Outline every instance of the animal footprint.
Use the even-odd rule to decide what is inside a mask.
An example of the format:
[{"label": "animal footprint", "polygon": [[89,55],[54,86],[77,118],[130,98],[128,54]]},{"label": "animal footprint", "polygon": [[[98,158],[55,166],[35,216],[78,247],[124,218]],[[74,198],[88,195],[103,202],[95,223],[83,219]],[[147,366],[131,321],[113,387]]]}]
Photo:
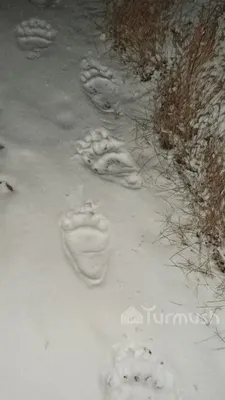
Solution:
[{"label": "animal footprint", "polygon": [[57,31],[49,24],[45,20],[41,20],[36,18],[32,18],[22,22],[16,26],[15,30],[15,34],[17,39],[17,43],[20,48],[27,53],[27,57],[31,59],[39,57],[42,50],[46,49],[52,44],[56,37]]},{"label": "animal footprint", "polygon": [[120,86],[118,82],[114,79],[113,74],[108,68],[101,65],[98,61],[89,58],[83,60],[81,66],[81,72],[80,77],[82,84],[83,88],[85,92],[92,102],[100,111],[108,113],[113,113],[119,115],[123,114],[123,110],[119,107],[120,101],[119,90]]},{"label": "animal footprint", "polygon": [[128,188],[137,189],[141,188],[141,178],[138,173],[138,169],[131,155],[126,148],[124,142],[111,136],[107,130],[103,128],[94,130],[85,136],[84,140],[77,141],[76,146],[79,160],[93,171],[98,174],[104,179],[118,183]]},{"label": "animal footprint", "polygon": [[76,212],[71,211],[61,219],[61,230],[63,245],[67,258],[77,274],[89,285],[98,285],[103,281],[109,261],[109,251],[108,247],[109,241],[109,224],[107,219],[100,214],[96,213],[91,203],[86,203],[85,206]]},{"label": "animal footprint", "polygon": [[102,374],[101,381],[104,392],[104,396],[106,400],[132,400],[130,399],[153,400],[157,399],[164,400],[181,400],[176,390],[173,376],[165,366],[163,362],[153,355],[151,349],[141,344],[141,345],[132,344],[124,348],[119,346],[115,348],[112,364],[108,371]]},{"label": "animal footprint", "polygon": [[[113,72],[107,67],[102,65],[100,62],[89,57],[84,59],[81,64],[81,69],[80,78],[82,85],[84,91],[96,108],[105,113],[112,113],[119,116],[126,114],[124,110],[130,107],[132,103],[135,103],[146,96],[149,92],[150,88],[144,85],[140,85],[140,82],[127,81],[121,76],[115,77]],[[149,101],[149,95],[147,97],[147,101]]]}]

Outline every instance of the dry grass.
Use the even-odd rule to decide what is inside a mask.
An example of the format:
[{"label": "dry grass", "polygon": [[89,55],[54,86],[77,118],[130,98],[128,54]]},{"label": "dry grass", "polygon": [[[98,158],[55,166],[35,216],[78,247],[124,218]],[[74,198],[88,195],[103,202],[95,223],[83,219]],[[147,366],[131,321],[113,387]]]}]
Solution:
[{"label": "dry grass", "polygon": [[207,193],[205,193],[205,201],[203,201],[202,212],[204,219],[202,220],[201,229],[202,233],[206,236],[211,236],[215,238],[221,238],[224,242],[225,236],[224,224],[225,210],[225,180],[224,157],[224,140],[222,144],[213,138],[210,139],[203,153],[203,164],[205,171],[203,171],[204,175],[203,182],[204,188]]},{"label": "dry grass", "polygon": [[[212,259],[216,263],[220,271],[225,272],[225,140],[225,80],[223,71],[225,67],[225,53],[220,55],[219,43],[225,40],[225,36],[219,25],[220,17],[224,15],[225,5],[219,0],[210,0],[206,8],[202,8],[194,24],[170,23],[168,16],[171,10],[174,9],[176,0],[110,0],[107,15],[108,32],[113,44],[113,48],[125,63],[129,63],[140,77],[142,81],[149,81],[157,69],[159,78],[154,104],[154,110],[149,111],[142,121],[138,121],[138,130],[144,126],[141,139],[139,131],[139,146],[142,141],[150,145],[160,146],[156,151],[160,164],[160,174],[164,170],[165,176],[170,175],[170,184],[184,206],[183,211],[184,218],[173,223],[169,220],[170,228],[163,232],[171,238],[175,234],[181,238],[182,247],[191,248],[194,253],[201,252],[203,247],[209,248],[209,252],[202,253],[201,266],[191,267],[191,261],[186,262],[187,269],[211,274]],[[172,49],[169,56],[164,51],[169,36]],[[166,165],[161,156],[170,153],[170,166]],[[222,131],[220,122],[224,112],[224,123]]]},{"label": "dry grass", "polygon": [[[210,12],[203,9],[199,18],[199,23],[185,35],[179,32],[173,31],[173,41],[176,52],[176,57],[173,61],[173,65],[166,72],[164,76],[164,80],[160,82],[158,87],[160,107],[157,107],[158,102],[156,99],[156,110],[154,116],[155,131],[158,135],[163,149],[171,149],[175,147],[177,142],[181,140],[185,142],[191,140],[197,133],[197,129],[190,123],[197,120],[198,112],[202,108],[204,100],[202,97],[202,88],[199,84],[199,78],[206,64],[213,59],[214,53],[214,48],[219,16],[221,11],[218,7],[214,7]],[[212,98],[215,93],[211,93]]]},{"label": "dry grass", "polygon": [[[149,114],[149,131],[145,125],[144,142],[156,145],[156,141],[151,137],[155,135],[158,139],[156,153],[160,154],[160,148],[169,155],[170,165],[166,164],[164,159],[160,167],[161,174],[164,166],[164,176],[169,177],[168,189],[178,196],[182,209],[180,213],[184,216],[174,222],[171,218],[167,218],[166,227],[162,234],[163,238],[167,237],[173,245],[175,237],[179,237],[181,246],[179,256],[183,261],[182,267],[187,273],[199,271],[211,277],[215,272],[215,265],[221,272],[225,273],[225,134],[225,81],[223,71],[225,64],[225,56],[218,53],[218,43],[224,40],[224,34],[219,31],[219,18],[224,14],[225,8],[223,4],[215,5],[215,1],[206,9],[202,9],[197,23],[184,32],[177,30],[172,31],[175,56],[163,69],[158,85],[154,111]],[[191,250],[194,255],[192,262],[186,255],[186,249]],[[224,112],[224,122],[222,128],[219,122]]]},{"label": "dry grass", "polygon": [[121,57],[123,61],[132,65],[135,72],[140,75],[142,80],[147,82],[151,77],[153,67],[159,69],[160,67],[161,59],[159,55],[160,47],[164,45],[165,40],[166,26],[167,24],[165,16],[166,12],[168,11],[174,0],[110,0],[108,4],[106,15],[106,28],[113,44],[113,48]]},{"label": "dry grass", "polygon": [[[203,244],[209,249],[208,255],[204,257],[204,263],[199,268],[206,273],[211,273],[211,260],[215,261],[221,272],[225,272],[225,237],[225,203],[224,199],[225,191],[225,137],[224,132],[219,132],[219,126],[217,122],[221,115],[221,103],[225,104],[225,86],[223,77],[215,73],[215,62],[224,62],[216,53],[216,47],[218,28],[218,18],[225,12],[223,4],[209,9],[202,9],[198,24],[184,37],[180,34],[174,34],[175,49],[178,49],[176,58],[165,77],[159,84],[159,97],[156,101],[156,107],[154,115],[154,131],[158,136],[160,145],[164,149],[173,151],[174,168],[179,176],[175,190],[185,198],[186,212],[188,212],[188,223],[182,224],[176,223],[175,228],[179,233],[180,239],[186,238],[186,246],[196,247],[196,240],[190,241],[190,231],[193,238],[198,238],[200,252]],[[218,112],[216,116],[210,120],[210,114],[206,111],[211,103],[213,110],[217,106]],[[200,123],[202,119],[206,120],[205,124]]]}]

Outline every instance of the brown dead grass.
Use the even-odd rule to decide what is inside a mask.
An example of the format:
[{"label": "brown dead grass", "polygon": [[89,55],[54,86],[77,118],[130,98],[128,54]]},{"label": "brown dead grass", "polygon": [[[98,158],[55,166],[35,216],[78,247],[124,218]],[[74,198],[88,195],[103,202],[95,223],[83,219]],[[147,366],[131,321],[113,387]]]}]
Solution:
[{"label": "brown dead grass", "polygon": [[[172,155],[172,161],[169,167],[170,174],[169,183],[170,187],[178,196],[183,206],[184,219],[169,225],[173,228],[165,231],[171,236],[176,231],[184,247],[202,251],[202,245],[208,249],[200,268],[187,263],[188,269],[194,271],[198,270],[206,274],[211,274],[212,266],[216,264],[220,271],[225,272],[225,251],[222,257],[220,250],[225,248],[225,134],[218,135],[219,127],[216,120],[210,121],[211,112],[208,108],[208,104],[215,104],[215,98],[219,109],[225,102],[225,81],[222,76],[214,74],[214,66],[218,60],[215,48],[217,43],[218,19],[225,11],[224,5],[213,2],[208,9],[202,9],[197,23],[184,32],[172,31],[175,51],[176,56],[171,64],[163,66],[155,101],[155,108],[153,114],[153,120],[149,117],[149,139],[145,129],[145,143],[155,143],[155,139],[151,140],[152,135],[157,137],[161,149]],[[200,121],[205,115],[207,123],[203,126]],[[165,176],[168,177],[168,169],[165,165]],[[193,158],[196,162],[193,167]]]},{"label": "brown dead grass", "polygon": [[[183,37],[175,33],[174,38],[175,47],[179,48],[178,56],[173,65],[159,85],[159,99],[156,103],[156,108],[154,116],[154,131],[158,136],[161,147],[167,150],[173,149],[174,159],[174,166],[181,180],[177,184],[176,190],[184,195],[186,204],[188,204],[188,216],[189,222],[180,229],[184,236],[185,228],[188,237],[191,229],[194,236],[198,236],[212,250],[211,256],[221,271],[225,273],[225,258],[221,257],[218,247],[224,248],[225,244],[225,144],[224,135],[218,137],[215,120],[200,130],[199,120],[207,106],[217,97],[225,103],[225,88],[223,79],[213,76],[213,63],[215,59],[215,44],[218,25],[218,18],[225,12],[223,4],[208,10],[203,9],[199,18],[199,22],[187,36]],[[195,157],[197,161],[197,170],[194,171],[190,162]],[[203,264],[205,273],[210,264],[210,259]]]},{"label": "brown dead grass", "polygon": [[208,258],[204,263],[202,272],[211,274],[212,270],[212,260],[221,272],[225,273],[225,257],[221,256],[220,249],[224,252],[225,240],[225,151],[225,140],[219,141],[214,132],[207,141],[206,145],[202,151],[202,160],[198,172],[187,181],[184,168],[180,174],[181,184],[177,184],[177,191],[182,187],[189,213],[188,223],[179,228],[187,238],[187,234],[192,233],[192,238],[197,236],[200,240],[199,243],[204,244],[208,250]]},{"label": "brown dead grass", "polygon": [[[174,191],[184,197],[186,221],[183,225],[176,224],[177,231],[182,233],[182,242],[187,244],[191,233],[203,243],[214,247],[211,253],[221,271],[225,272],[225,264],[215,248],[219,246],[225,247],[225,152],[225,138],[219,139],[216,133],[216,125],[210,122],[205,128],[200,127],[200,118],[207,113],[207,107],[217,96],[220,103],[225,101],[225,85],[224,80],[214,76],[213,71],[216,54],[215,47],[218,29],[218,18],[225,13],[225,6],[222,1],[211,0],[206,8],[203,7],[198,17],[198,22],[181,28],[171,27],[168,21],[168,15],[176,0],[109,0],[107,11],[108,34],[113,44],[113,48],[125,63],[130,64],[134,71],[140,76],[142,81],[150,80],[154,71],[158,70],[160,74],[153,118],[149,117],[149,137],[153,135],[157,137],[161,148],[167,151],[172,151],[173,157],[172,165],[174,169],[173,185]],[[172,64],[164,57],[163,48],[168,34],[172,37],[175,54]],[[197,168],[197,172],[192,170],[191,160],[193,156],[201,160]],[[208,260],[203,263],[202,272],[207,273]],[[148,135],[145,126],[144,141],[149,144]]]},{"label": "brown dead grass", "polygon": [[159,68],[159,59],[154,59],[160,46],[164,43],[166,28],[166,21],[165,14],[169,9],[174,0],[111,0],[107,8],[106,19],[109,36],[112,41],[114,50],[120,55],[124,62],[131,63],[135,72],[141,76],[142,80],[148,80],[150,74],[150,64],[154,63],[154,68]]},{"label": "brown dead grass", "polygon": [[208,195],[203,207],[203,213],[204,217],[201,221],[201,231],[206,236],[210,236],[214,238],[220,238],[224,243],[225,235],[225,227],[224,223],[225,213],[225,167],[224,163],[225,159],[224,154],[224,142],[220,143],[216,140],[212,138],[208,143],[204,153],[204,158],[203,163],[205,171],[204,180],[203,182]]},{"label": "brown dead grass", "polygon": [[[163,81],[159,83],[159,87],[160,107],[156,107],[154,118],[155,127],[155,131],[158,135],[162,148],[169,150],[175,147],[177,142],[181,140],[185,142],[190,140],[197,134],[197,130],[192,126],[191,121],[196,121],[198,112],[201,107],[203,102],[202,95],[202,88],[198,81],[205,64],[212,60],[214,53],[214,48],[218,17],[221,11],[216,8],[210,11],[203,9],[199,18],[199,24],[185,36],[177,32],[173,31],[174,45],[176,50],[177,56],[173,66],[165,73]],[[216,94],[212,92],[211,96]]]}]

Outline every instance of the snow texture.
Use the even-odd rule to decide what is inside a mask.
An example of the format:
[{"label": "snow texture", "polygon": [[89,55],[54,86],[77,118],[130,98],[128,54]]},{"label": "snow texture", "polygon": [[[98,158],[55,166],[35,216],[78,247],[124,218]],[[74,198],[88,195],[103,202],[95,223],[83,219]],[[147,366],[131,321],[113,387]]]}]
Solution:
[{"label": "snow texture", "polygon": [[85,92],[92,102],[100,111],[108,113],[113,113],[118,115],[122,115],[124,113],[120,107],[119,96],[119,84],[113,75],[112,71],[107,67],[103,66],[96,60],[89,58],[85,58],[81,64],[81,72],[80,77],[82,84],[83,88]]},{"label": "snow texture", "polygon": [[90,133],[85,136],[84,140],[77,141],[76,146],[78,154],[78,159],[85,165],[98,174],[104,179],[118,183],[128,188],[135,189],[141,189],[141,178],[138,172],[137,166],[131,155],[126,148],[124,141],[111,136],[109,131],[104,128],[100,128],[90,132]]},{"label": "snow texture", "polygon": [[30,19],[23,21],[18,25],[17,25],[15,29],[15,33],[17,41],[19,48],[27,53],[27,57],[32,59],[40,56],[41,51],[51,46],[56,37],[57,32],[47,21],[36,18],[30,18]]},{"label": "snow texture", "polygon": [[104,400],[133,400],[137,399],[142,400],[153,400],[157,399],[164,400],[181,400],[181,398],[178,394],[173,373],[169,369],[165,364],[165,361],[158,359],[158,357],[153,355],[150,347],[143,344],[133,343],[124,348],[119,344],[114,347],[114,351],[112,365],[107,371],[101,374],[101,382],[104,393]]},{"label": "snow texture", "polygon": [[76,212],[70,211],[62,218],[61,225],[61,230],[64,249],[70,263],[76,272],[87,284],[91,286],[100,284],[103,280],[106,272],[109,261],[109,251],[108,247],[109,241],[109,224],[107,219],[100,214],[95,213],[95,208],[91,202],[87,202],[84,206]]},{"label": "snow texture", "polygon": [[[0,399],[47,400],[82,398],[96,400],[104,397],[97,384],[99,372],[113,343],[122,341],[126,334],[128,340],[140,341],[151,335],[156,355],[162,353],[168,359],[185,400],[208,400],[224,398],[224,351],[217,351],[224,347],[219,337],[224,331],[224,308],[220,309],[220,325],[204,324],[161,325],[151,320],[151,326],[147,322],[145,313],[143,325],[121,324],[121,314],[130,306],[142,311],[142,306],[156,306],[157,315],[180,312],[197,313],[202,306],[218,305],[208,288],[206,277],[188,280],[174,268],[168,268],[168,262],[177,250],[176,246],[165,246],[156,240],[162,233],[158,215],[166,215],[164,199],[155,184],[145,190],[131,191],[102,181],[70,159],[74,156],[73,143],[81,138],[86,147],[78,154],[84,164],[84,154],[92,154],[91,161],[100,163],[106,169],[105,156],[113,160],[119,156],[136,170],[123,142],[118,139],[118,126],[126,144],[133,139],[130,106],[136,111],[142,108],[138,96],[144,93],[144,85],[129,76],[126,66],[120,65],[105,50],[105,43],[99,43],[96,20],[101,22],[105,11],[103,0],[66,0],[63,8],[56,12],[54,8],[37,8],[28,1],[1,0],[1,39],[2,58],[0,72],[1,143],[6,149],[0,149],[0,230],[1,234],[0,249],[0,320],[1,324]],[[177,400],[172,377],[160,378],[164,367],[153,357],[145,364],[137,350],[128,352],[129,346],[124,345],[115,350],[115,356],[109,370],[103,376],[101,389],[105,398],[123,397]],[[15,24],[35,16],[48,20],[52,26],[60,26],[61,34],[57,36],[57,46],[54,52],[46,51],[46,57],[32,62],[16,50],[10,34]],[[18,28],[17,41],[27,54],[35,57],[51,44],[53,40],[46,40],[46,21],[40,29],[25,21]],[[100,125],[97,99],[90,91],[90,83],[98,87],[100,99],[109,101],[112,109],[122,106],[126,113],[122,118],[115,118],[115,111],[103,116],[115,134],[106,140],[101,129],[100,140],[93,140],[92,133],[88,142],[80,134]],[[80,61],[89,54],[102,62],[95,66],[95,61],[89,60],[89,67],[81,70],[91,73],[82,86],[80,82]],[[114,230],[109,236],[108,220],[98,214],[92,204],[85,204],[83,208],[76,211],[89,197],[100,203]],[[90,291],[81,280],[90,285],[101,283],[107,275],[107,284]],[[153,103],[154,87],[150,81],[146,104]],[[104,78],[104,69],[101,65],[109,65],[114,78]],[[108,153],[101,148],[103,139],[114,148]],[[146,370],[153,378],[143,385]],[[75,210],[66,215],[59,221],[59,215],[70,209]],[[114,178],[119,184],[124,177],[115,174]],[[127,383],[121,377],[124,369],[127,373]],[[100,79],[96,81],[92,75],[93,70]],[[88,96],[92,101],[94,108],[87,103]],[[113,259],[110,255],[109,239],[113,252]],[[6,183],[13,187],[13,193],[7,188]],[[68,267],[65,253],[72,267]],[[106,274],[109,261],[111,270]],[[144,162],[149,158],[146,150]],[[117,148],[114,142],[122,144]],[[107,178],[107,173],[99,175]]]},{"label": "snow texture", "polygon": [[32,4],[38,7],[53,7],[57,5],[62,1],[60,0],[29,0],[31,4]]},{"label": "snow texture", "polygon": [[110,114],[119,117],[129,114],[129,111],[131,104],[137,103],[137,100],[144,99],[149,92],[149,87],[145,85],[140,85],[140,83],[137,79],[133,79],[132,86],[130,81],[128,85],[126,77],[122,71],[119,73],[104,65],[99,60],[88,57],[82,60],[81,67],[80,78],[82,85],[84,91],[91,101],[94,106],[101,112]]}]

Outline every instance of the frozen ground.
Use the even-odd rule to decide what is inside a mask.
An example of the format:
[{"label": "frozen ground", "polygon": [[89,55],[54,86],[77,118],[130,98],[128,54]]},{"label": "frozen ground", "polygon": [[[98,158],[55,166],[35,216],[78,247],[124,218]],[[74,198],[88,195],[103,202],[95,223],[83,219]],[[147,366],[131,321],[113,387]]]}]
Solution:
[{"label": "frozen ground", "polygon": [[[1,224],[0,259],[0,395],[3,400],[21,399],[25,400],[94,399],[180,399],[193,399],[204,400],[223,399],[225,394],[224,377],[225,364],[223,344],[214,333],[214,327],[222,332],[224,313],[219,313],[220,324],[175,323],[174,313],[197,313],[206,300],[211,300],[211,292],[202,291],[198,283],[185,278],[179,269],[168,268],[169,259],[177,250],[156,242],[160,229],[159,214],[165,210],[165,204],[154,187],[133,190],[119,183],[129,180],[136,167],[129,155],[129,127],[123,119],[120,125],[119,114],[132,107],[130,91],[118,81],[121,71],[115,76],[101,65],[113,65],[102,52],[99,60],[98,34],[94,22],[101,14],[101,1],[64,0],[58,8],[39,9],[24,0],[20,2],[6,0],[1,2],[0,43],[1,47],[0,82],[1,131],[0,139],[5,148],[0,154],[1,179],[13,185],[14,193],[8,192],[1,184],[0,203]],[[55,41],[46,51],[32,52],[31,60],[17,45],[14,30],[22,21],[35,17],[46,20],[58,33]],[[91,158],[91,168],[85,167],[75,158],[78,140],[84,141],[88,134],[101,126],[107,128],[110,120],[126,142],[115,158],[110,154],[111,164],[105,163],[105,142],[100,141],[96,147],[92,140],[88,142],[88,154]],[[129,307],[142,313],[137,316],[139,324],[126,324],[129,313],[123,315]],[[101,268],[86,274],[91,265],[91,253]],[[86,285],[87,274],[89,283],[103,280],[100,286],[92,287]],[[143,87],[133,94],[136,101],[144,94]],[[115,342],[121,345],[116,349],[114,358],[110,361]],[[70,262],[64,251],[65,246],[69,249]],[[98,206],[97,211],[89,210],[95,202]],[[161,312],[165,323],[157,323]],[[95,172],[94,162],[102,169]],[[107,180],[108,175],[113,176],[114,183]],[[156,310],[147,312],[143,307]],[[108,119],[104,126],[103,117]]]}]

